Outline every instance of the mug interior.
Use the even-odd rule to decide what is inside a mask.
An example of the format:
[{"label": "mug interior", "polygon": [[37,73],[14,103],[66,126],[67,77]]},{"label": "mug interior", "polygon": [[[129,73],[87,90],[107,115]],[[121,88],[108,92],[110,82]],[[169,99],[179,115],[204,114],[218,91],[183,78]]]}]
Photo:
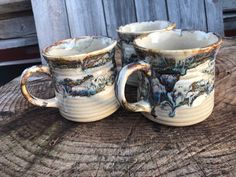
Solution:
[{"label": "mug interior", "polygon": [[208,33],[201,31],[187,31],[181,30],[177,29],[179,30],[174,30],[163,32],[158,32],[152,33],[144,37],[137,38],[135,41],[135,44],[140,47],[148,49],[157,50],[186,50],[191,49],[202,48],[213,45],[219,41],[219,37],[216,35],[212,33]]},{"label": "mug interior", "polygon": [[151,21],[147,22],[141,22],[133,23],[123,26],[119,27],[118,32],[123,33],[135,33],[139,34],[146,33],[158,30],[162,30],[167,28],[171,28],[171,29],[175,27],[175,24],[167,21]]},{"label": "mug interior", "polygon": [[95,37],[85,36],[87,37],[68,39],[60,41],[49,47],[45,50],[44,54],[51,57],[55,57],[70,56],[87,54],[93,52],[99,51],[110,47],[113,44],[114,45],[115,41],[110,38],[106,37]]}]

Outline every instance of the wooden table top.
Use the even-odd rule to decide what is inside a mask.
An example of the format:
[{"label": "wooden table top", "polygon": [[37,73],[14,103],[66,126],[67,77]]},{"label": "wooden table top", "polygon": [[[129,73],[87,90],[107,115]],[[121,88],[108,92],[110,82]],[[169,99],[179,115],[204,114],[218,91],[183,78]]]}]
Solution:
[{"label": "wooden table top", "polygon": [[[147,119],[139,113],[128,112],[121,108],[116,113],[105,119],[97,122],[89,123],[75,123],[67,120],[61,117],[57,109],[51,108],[42,108],[34,106],[27,102],[21,94],[19,84],[19,77],[4,86],[0,88],[0,177],[11,176],[97,176],[216,176],[236,176],[236,41],[225,39],[217,59],[216,72],[217,78],[216,82],[215,105],[214,111],[210,117],[203,122],[193,126],[185,127],[169,127],[155,123]],[[52,96],[53,92],[49,78],[42,81],[37,80],[30,82],[30,91],[43,98]],[[127,91],[130,99],[135,98],[135,88],[128,86]]]}]

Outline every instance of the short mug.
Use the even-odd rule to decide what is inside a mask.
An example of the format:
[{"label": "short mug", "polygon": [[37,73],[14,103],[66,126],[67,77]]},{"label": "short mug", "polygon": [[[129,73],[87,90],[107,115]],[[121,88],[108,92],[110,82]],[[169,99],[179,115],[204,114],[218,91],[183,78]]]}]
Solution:
[{"label": "short mug", "polygon": [[[142,112],[144,116],[145,116],[153,121],[163,124],[173,126],[186,126],[198,123],[206,119],[212,113],[214,105],[214,91],[215,69],[215,63],[216,55],[222,42],[221,37],[215,34],[201,31],[177,30],[170,30],[172,31],[150,33],[149,35],[139,37],[133,42],[138,56],[144,60],[126,65],[120,72],[116,84],[116,94],[119,101],[126,109],[136,112]],[[142,71],[138,89],[138,102],[134,103],[127,103],[124,92],[126,82],[129,76],[135,71]]]},{"label": "short mug", "polygon": [[[34,66],[25,70],[22,74],[21,79],[21,87],[22,93],[27,100],[34,105],[46,107],[55,107],[59,108],[60,114],[67,119],[78,122],[89,122],[102,119],[110,115],[119,108],[119,104],[115,97],[114,82],[117,74],[114,55],[115,51],[116,41],[106,37],[98,37],[84,36],[86,37],[62,40],[47,48],[43,51],[43,55],[49,66]],[[50,99],[43,99],[37,98],[29,93],[26,86],[27,81],[30,76],[35,73],[45,73],[52,77],[55,93],[55,97]]]},{"label": "short mug", "polygon": [[[147,22],[139,22],[128,24],[124,26],[120,26],[117,31],[119,36],[120,42],[119,40],[119,45],[121,49],[122,62],[122,66],[124,66],[128,64],[133,62],[137,62],[139,60],[135,51],[133,44],[134,39],[141,35],[148,34],[152,32],[159,31],[167,31],[175,28],[177,24],[166,21],[149,21]],[[139,85],[138,84],[138,76],[135,72],[129,79],[127,83],[127,84],[135,86]]]}]

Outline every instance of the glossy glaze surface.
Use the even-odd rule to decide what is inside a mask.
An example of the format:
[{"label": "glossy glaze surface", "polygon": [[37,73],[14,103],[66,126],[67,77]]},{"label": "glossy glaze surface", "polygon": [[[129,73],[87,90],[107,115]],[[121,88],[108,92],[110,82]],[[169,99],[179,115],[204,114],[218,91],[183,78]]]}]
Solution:
[{"label": "glossy glaze surface", "polygon": [[[122,89],[117,89],[117,96],[122,105],[131,111],[142,112],[145,116],[154,121],[165,124],[175,126],[184,126],[194,124],[206,119],[213,110],[214,100],[215,63],[216,55],[222,41],[219,37],[211,33],[207,33],[199,31],[184,31],[176,30],[164,33],[158,32],[137,38],[134,42],[137,54],[140,58],[144,58],[144,61],[139,62],[128,65],[122,69],[118,78],[117,88],[120,88],[119,83],[122,79],[126,80],[134,71],[144,71],[140,75],[141,81],[140,79],[138,90],[138,98],[139,102],[135,103],[127,103],[122,94]],[[162,42],[162,37],[168,37],[168,33],[176,33],[176,36],[180,39],[174,40],[170,40],[170,45],[161,46]],[[184,50],[182,46],[178,46],[184,43],[193,43],[192,46],[196,46],[198,48],[190,48],[187,44]],[[176,45],[176,49],[172,47]],[[121,85],[125,83],[123,81]]]},{"label": "glossy glaze surface", "polygon": [[[120,40],[119,44],[121,48],[122,54],[122,66],[124,66],[130,63],[139,61],[140,59],[138,58],[135,50],[133,44],[134,39],[142,35],[148,34],[152,32],[159,31],[163,31],[170,30],[175,28],[175,24],[167,21],[151,21],[149,22],[141,22],[133,23],[123,26],[119,27],[119,29],[117,30]],[[132,85],[137,86],[138,82],[137,83],[138,77],[135,73],[129,79],[128,84]]]},{"label": "glossy glaze surface", "polygon": [[[44,50],[43,55],[48,63],[49,67],[43,66],[46,69],[38,72],[47,72],[52,78],[56,97],[54,98],[55,106],[53,107],[58,107],[62,116],[70,120],[81,122],[88,122],[102,119],[110,115],[119,108],[119,104],[115,97],[114,84],[117,73],[115,62],[115,49],[116,41],[106,37],[90,37],[89,36],[76,39],[69,39],[58,42]],[[37,103],[38,98],[36,98],[29,94],[26,89],[25,96],[32,104]],[[22,77],[25,81],[30,76],[23,73]],[[47,102],[42,100],[45,107],[49,106]],[[25,71],[28,73],[32,72],[32,67]],[[36,104],[34,105],[42,106],[42,104]]]}]

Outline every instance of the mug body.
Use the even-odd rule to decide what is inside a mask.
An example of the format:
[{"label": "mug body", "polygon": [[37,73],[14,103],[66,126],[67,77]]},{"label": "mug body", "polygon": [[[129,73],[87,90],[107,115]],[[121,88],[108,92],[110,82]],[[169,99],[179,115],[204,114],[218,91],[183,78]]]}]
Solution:
[{"label": "mug body", "polygon": [[222,41],[218,36],[212,33],[207,33],[200,31],[173,30],[163,33],[159,32],[151,34],[145,37],[138,38],[135,42],[135,46],[139,57],[144,59],[151,67],[151,76],[148,78],[142,74],[138,92],[139,92],[138,99],[148,99],[152,105],[152,109],[150,113],[142,113],[148,118],[152,120],[163,124],[177,126],[191,125],[205,120],[212,112],[214,105],[214,91],[215,69],[215,63],[216,55]]},{"label": "mug body", "polygon": [[[173,23],[166,21],[151,21],[147,22],[138,22],[119,27],[117,31],[120,40],[119,44],[121,49],[122,62],[122,66],[124,66],[130,63],[135,62],[139,60],[138,58],[135,50],[133,44],[134,39],[142,35],[148,34],[152,32],[159,31],[167,31],[175,28],[175,23]],[[127,83],[127,84],[135,86],[139,85],[138,84],[138,76],[137,74],[133,74],[129,79]]]},{"label": "mug body", "polygon": [[110,115],[120,107],[115,97],[114,88],[114,83],[117,72],[114,58],[116,41],[106,37],[90,37],[85,37],[60,41],[49,47],[44,50],[43,55],[48,63],[53,80],[58,108],[62,116],[70,120],[80,122],[88,122],[102,119]]},{"label": "mug body", "polygon": [[[136,38],[134,44],[138,57],[144,59],[138,62],[129,64],[120,71],[116,84],[116,95],[122,106],[131,111],[138,112],[142,112],[145,116],[153,121],[163,124],[173,126],[186,126],[198,123],[206,119],[212,112],[214,105],[214,92],[215,70],[215,63],[216,55],[222,42],[221,38],[217,35],[200,31],[172,30],[173,31],[157,32]],[[125,85],[128,78],[131,74],[137,71],[141,73],[138,89],[138,101],[135,103],[128,103],[125,97]]]}]

